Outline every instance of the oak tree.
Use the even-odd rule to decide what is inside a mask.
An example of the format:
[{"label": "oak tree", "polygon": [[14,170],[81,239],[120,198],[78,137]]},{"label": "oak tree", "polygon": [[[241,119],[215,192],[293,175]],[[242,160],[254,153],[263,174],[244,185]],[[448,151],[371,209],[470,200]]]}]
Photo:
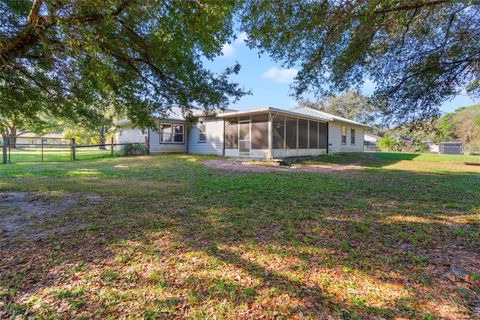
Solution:
[{"label": "oak tree", "polygon": [[301,68],[294,82],[295,95],[300,96],[307,91],[312,91],[319,96],[326,96],[353,88],[359,88],[368,79],[377,85],[373,96],[374,100],[389,118],[405,121],[428,118],[438,114],[438,107],[442,102],[455,96],[465,90],[477,98],[480,93],[480,0],[457,1],[441,0],[346,0],[342,1],[324,0],[320,1],[300,0],[264,0],[247,2],[243,8],[242,27],[249,33],[247,44],[270,54],[275,60],[280,61],[287,67]]},{"label": "oak tree", "polygon": [[109,0],[105,1],[87,0],[18,0],[0,2],[0,114],[11,116],[33,116],[37,113],[47,111],[53,116],[88,119],[91,113],[102,113],[97,107],[93,107],[95,102],[105,100],[115,107],[118,113],[127,116],[140,126],[149,125],[151,111],[162,111],[171,106],[211,108],[220,108],[246,94],[238,85],[229,81],[228,76],[239,71],[238,65],[228,68],[221,74],[212,73],[202,65],[202,56],[211,59],[220,54],[222,45],[231,38],[233,17],[238,5],[234,0],[223,1],[209,0],[196,1],[140,0]]}]

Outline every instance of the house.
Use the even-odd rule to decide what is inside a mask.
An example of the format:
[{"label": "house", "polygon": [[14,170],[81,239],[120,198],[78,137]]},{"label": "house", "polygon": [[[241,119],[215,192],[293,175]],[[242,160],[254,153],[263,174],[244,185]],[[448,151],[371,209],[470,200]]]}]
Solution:
[{"label": "house", "polygon": [[427,146],[428,150],[428,152],[435,153],[439,153],[440,151],[440,146],[434,142],[432,141],[423,141],[423,143]]},{"label": "house", "polygon": [[61,134],[54,133],[40,134],[40,135],[28,132],[24,132],[26,133],[21,133],[17,134],[16,139],[16,145],[40,145],[43,139],[44,144],[47,140],[49,144],[68,144],[70,143],[69,139],[64,139]]},{"label": "house", "polygon": [[208,114],[199,110],[193,110],[193,122],[187,120],[179,108],[172,108],[165,117],[156,116],[157,127],[145,130],[134,128],[129,120],[122,120],[116,123],[119,129],[116,135],[116,143],[142,142],[147,141],[148,146],[151,153],[172,152],[198,154],[213,154],[234,157],[244,157],[260,159],[270,159],[300,156],[314,156],[330,153],[353,152],[362,152],[364,147],[364,131],[368,126],[354,121],[306,107],[302,107],[286,110],[268,107],[240,111],[228,110],[214,114]]},{"label": "house", "polygon": [[376,151],[377,149],[377,141],[382,138],[381,137],[370,133],[365,133],[364,136],[364,146],[365,150],[370,151]]}]

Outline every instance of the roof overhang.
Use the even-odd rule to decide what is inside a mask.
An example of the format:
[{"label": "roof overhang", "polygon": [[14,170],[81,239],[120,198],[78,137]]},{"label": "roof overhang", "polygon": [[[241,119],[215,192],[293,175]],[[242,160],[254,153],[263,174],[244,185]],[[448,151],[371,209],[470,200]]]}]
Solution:
[{"label": "roof overhang", "polygon": [[257,114],[266,113],[272,113],[299,118],[318,121],[321,122],[327,122],[332,121],[332,119],[316,117],[303,114],[292,111],[281,109],[269,107],[264,107],[262,108],[252,109],[248,110],[232,112],[227,112],[218,114],[217,117],[224,118],[242,116]]}]

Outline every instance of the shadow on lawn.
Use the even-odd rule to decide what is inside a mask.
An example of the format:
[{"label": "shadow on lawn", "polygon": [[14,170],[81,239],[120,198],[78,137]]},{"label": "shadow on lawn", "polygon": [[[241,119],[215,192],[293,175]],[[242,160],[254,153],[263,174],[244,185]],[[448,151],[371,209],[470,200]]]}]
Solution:
[{"label": "shadow on lawn", "polygon": [[419,154],[413,153],[402,153],[376,152],[374,153],[349,153],[326,155],[321,156],[306,160],[305,163],[321,163],[345,165],[355,165],[367,167],[380,168],[392,165],[405,160],[409,161],[413,160],[419,156]]},{"label": "shadow on lawn", "polygon": [[[27,309],[32,313],[32,306],[22,301],[14,301],[16,292],[29,294],[61,286],[72,266],[84,263],[88,269],[117,268],[119,273],[124,272],[124,266],[118,266],[119,249],[124,259],[145,255],[146,250],[161,250],[155,257],[174,263],[186,253],[202,253],[222,263],[210,271],[213,277],[236,283],[232,296],[212,293],[219,281],[208,282],[197,272],[186,276],[175,267],[170,269],[161,264],[171,276],[171,287],[180,286],[186,292],[201,292],[196,302],[191,304],[180,298],[170,303],[174,307],[160,312],[160,316],[177,317],[186,316],[189,309],[226,300],[234,306],[245,305],[252,308],[251,313],[244,313],[243,318],[264,315],[325,317],[329,314],[344,317],[446,317],[439,308],[443,305],[456,307],[461,314],[472,317],[478,281],[470,276],[480,268],[479,239],[478,203],[480,196],[478,175],[463,173],[418,174],[410,172],[394,172],[390,170],[373,174],[366,179],[365,175],[353,176],[305,174],[252,175],[228,177],[217,175],[202,178],[180,190],[166,187],[149,192],[130,182],[120,199],[112,198],[88,213],[80,208],[67,217],[92,227],[74,234],[59,235],[40,241],[11,242],[0,240],[2,258],[0,276],[1,298],[8,304],[7,315]],[[111,312],[120,316],[121,311],[106,308],[105,302],[95,296],[82,307],[105,312],[97,314],[100,318]],[[255,279],[250,287],[235,280],[235,272],[229,277],[218,275],[222,270],[230,267]],[[172,251],[159,247],[166,235],[174,243]],[[139,243],[139,248],[118,247],[127,240]],[[95,280],[100,287],[117,286],[122,289],[121,284]],[[62,303],[60,298],[54,305],[58,313]],[[137,283],[141,290],[151,290],[143,283]],[[445,222],[444,216],[452,217],[452,221]],[[392,294],[396,287],[400,294]],[[80,178],[76,184],[85,183]],[[174,305],[187,304],[181,308]]]}]

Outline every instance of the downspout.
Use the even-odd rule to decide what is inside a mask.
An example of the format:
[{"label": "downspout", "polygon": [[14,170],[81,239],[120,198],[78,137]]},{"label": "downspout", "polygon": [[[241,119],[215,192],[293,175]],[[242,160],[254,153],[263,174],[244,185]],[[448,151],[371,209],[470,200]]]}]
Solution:
[{"label": "downspout", "polygon": [[225,134],[226,130],[225,132],[225,118],[221,118],[223,119],[223,148],[222,155],[225,156],[225,138],[226,140]]},{"label": "downspout", "polygon": [[189,154],[189,137],[190,129],[186,121],[185,125],[186,129],[186,135],[185,139],[186,141],[185,140],[186,146],[186,153]]},{"label": "downspout", "polygon": [[151,134],[151,130],[152,129],[148,128],[147,133],[147,146],[148,154],[152,153],[151,152],[151,136],[150,132]]}]

